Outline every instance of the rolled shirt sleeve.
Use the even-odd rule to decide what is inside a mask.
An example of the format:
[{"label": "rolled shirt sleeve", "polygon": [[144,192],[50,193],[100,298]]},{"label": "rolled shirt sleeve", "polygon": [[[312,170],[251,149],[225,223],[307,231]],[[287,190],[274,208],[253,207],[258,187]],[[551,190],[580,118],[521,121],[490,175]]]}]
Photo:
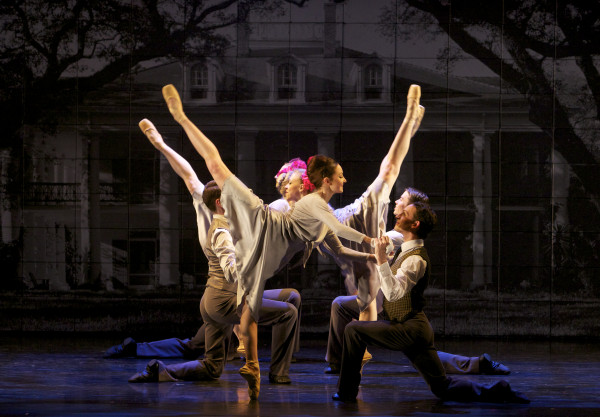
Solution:
[{"label": "rolled shirt sleeve", "polygon": [[236,262],[235,249],[230,232],[227,229],[217,228],[213,234],[211,242],[214,250],[219,259],[220,265],[224,273],[226,280],[231,283],[238,281],[239,276],[238,274]]},{"label": "rolled shirt sleeve", "polygon": [[396,301],[401,298],[415,286],[419,279],[423,277],[425,273],[427,265],[426,261],[421,256],[413,255],[406,258],[394,277],[390,266],[387,262],[377,266],[377,270],[381,285],[381,290],[388,301]]}]

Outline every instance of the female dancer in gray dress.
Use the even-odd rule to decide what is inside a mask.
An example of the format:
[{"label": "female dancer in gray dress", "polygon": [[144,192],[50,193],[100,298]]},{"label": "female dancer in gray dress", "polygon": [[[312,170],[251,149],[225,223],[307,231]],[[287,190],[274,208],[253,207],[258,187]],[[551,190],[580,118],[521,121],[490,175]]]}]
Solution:
[{"label": "female dancer in gray dress", "polygon": [[[419,85],[411,85],[407,97],[407,110],[406,115],[387,153],[381,162],[379,173],[373,182],[362,195],[351,204],[333,211],[334,215],[341,223],[369,236],[383,236],[386,232],[386,221],[390,199],[390,194],[399,174],[401,166],[410,146],[410,141],[417,131],[424,116],[425,108],[419,105],[420,89]],[[377,310],[376,299],[379,289],[379,282],[373,263],[356,263],[330,253],[340,267],[344,276],[347,289],[349,294],[356,294],[359,306],[361,311],[359,321],[372,321],[377,320]],[[297,170],[289,177],[287,199],[298,202],[306,193],[297,191],[302,190],[301,171]],[[344,245],[360,251],[366,252],[370,251],[370,247],[364,243],[345,241]],[[365,361],[370,359],[370,354],[365,352]]]}]

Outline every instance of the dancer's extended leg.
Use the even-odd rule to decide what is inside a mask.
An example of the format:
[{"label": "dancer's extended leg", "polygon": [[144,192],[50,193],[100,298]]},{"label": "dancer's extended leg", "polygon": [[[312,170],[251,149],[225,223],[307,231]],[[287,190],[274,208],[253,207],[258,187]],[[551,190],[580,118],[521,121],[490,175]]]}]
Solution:
[{"label": "dancer's extended leg", "polygon": [[239,371],[240,375],[248,382],[248,391],[250,399],[254,400],[258,399],[260,388],[260,372],[257,348],[257,324],[251,314],[245,301],[240,319],[240,329],[246,352],[246,363]]},{"label": "dancer's extended leg", "polygon": [[391,190],[399,174],[400,168],[410,146],[410,140],[414,135],[419,127],[425,111],[424,107],[419,105],[421,93],[420,86],[414,84],[410,86],[407,96],[407,108],[405,117],[401,125],[387,154],[384,158],[380,166],[379,175],[388,185]]},{"label": "dancer's extended leg", "polygon": [[367,309],[362,310],[359,315],[359,320],[362,321],[373,321],[377,320],[377,316],[376,299],[375,299],[365,308]]},{"label": "dancer's extended leg", "polygon": [[183,111],[182,103],[178,93],[174,86],[170,84],[163,87],[162,92],[169,109],[174,118],[184,129],[193,146],[204,159],[208,169],[218,186],[222,189],[225,181],[232,173],[222,160],[216,147],[187,117]]},{"label": "dancer's extended leg", "polygon": [[[407,108],[405,117],[401,125],[387,154],[384,158],[380,166],[379,176],[387,183],[389,191],[391,190],[399,174],[400,168],[407,153],[410,145],[410,140],[414,135],[418,129],[425,112],[425,108],[419,104],[421,93],[420,86],[414,84],[410,86],[407,96]],[[359,321],[377,321],[377,310],[376,299],[373,299],[365,309],[361,310],[359,317]],[[372,358],[371,354],[366,350],[363,359],[363,366]]]}]

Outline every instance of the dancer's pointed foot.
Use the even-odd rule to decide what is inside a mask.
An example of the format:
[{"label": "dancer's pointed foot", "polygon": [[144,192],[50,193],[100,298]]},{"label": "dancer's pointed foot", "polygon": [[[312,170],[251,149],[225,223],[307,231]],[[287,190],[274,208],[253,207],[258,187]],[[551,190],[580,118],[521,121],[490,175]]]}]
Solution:
[{"label": "dancer's pointed foot", "polygon": [[414,122],[411,134],[412,138],[416,133],[419,128],[424,116],[425,112],[425,107],[421,105],[419,105],[418,109],[417,116]]},{"label": "dancer's pointed foot", "polygon": [[248,390],[249,396],[251,400],[257,400],[259,395],[260,389],[260,371],[257,367],[253,367],[246,363],[243,367],[239,369],[240,375],[247,381],[248,385]]},{"label": "dancer's pointed foot", "polygon": [[416,100],[418,104],[421,96],[421,89],[419,85],[413,84],[409,87],[408,95],[407,93],[407,98],[410,100]]},{"label": "dancer's pointed foot", "polygon": [[162,94],[170,112],[176,121],[180,122],[186,118],[183,108],[181,100],[179,94],[176,89],[172,84],[168,84],[162,88]]},{"label": "dancer's pointed foot", "polygon": [[419,103],[421,95],[421,90],[420,85],[412,84],[409,89],[407,96],[407,110],[405,120],[414,120],[418,117],[419,113]]},{"label": "dancer's pointed foot", "polygon": [[365,353],[364,353],[361,365],[361,372],[360,370],[361,376],[364,367],[371,359],[372,361],[372,355],[367,351],[369,350],[365,350]]},{"label": "dancer's pointed foot", "polygon": [[164,142],[162,137],[155,127],[152,122],[147,119],[142,119],[138,124],[141,130],[146,136],[154,147],[159,148]]}]

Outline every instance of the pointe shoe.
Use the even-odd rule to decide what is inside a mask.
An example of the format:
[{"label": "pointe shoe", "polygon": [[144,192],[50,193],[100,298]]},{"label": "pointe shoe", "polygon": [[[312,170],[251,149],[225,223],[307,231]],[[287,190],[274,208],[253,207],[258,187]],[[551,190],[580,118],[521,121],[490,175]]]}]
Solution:
[{"label": "pointe shoe", "polygon": [[407,109],[406,113],[405,120],[414,120],[418,118],[420,113],[419,108],[419,103],[421,95],[421,90],[420,85],[412,84],[409,88],[407,96]]},{"label": "pointe shoe", "polygon": [[415,119],[411,133],[411,138],[414,136],[419,128],[424,116],[425,112],[425,107],[421,105],[419,105],[417,113],[417,117]]},{"label": "pointe shoe", "polygon": [[153,124],[152,122],[147,119],[143,119],[137,124],[145,135],[148,130],[153,130],[157,131],[157,130]]},{"label": "pointe shoe", "polygon": [[366,349],[361,364],[361,372],[360,370],[361,376],[364,367],[371,359],[372,361],[372,356]]},{"label": "pointe shoe", "polygon": [[408,95],[407,93],[407,99],[411,100],[416,100],[418,104],[421,96],[421,89],[419,85],[413,84],[409,87]]},{"label": "pointe shoe", "polygon": [[179,122],[186,118],[183,108],[181,100],[179,94],[176,89],[172,84],[168,84],[162,88],[162,94],[170,112],[176,121]]},{"label": "pointe shoe", "polygon": [[[158,131],[155,127],[152,122],[147,119],[142,119],[138,124],[141,130],[155,147],[157,147],[163,143],[162,136],[158,132]],[[154,130],[154,134],[150,132]]]},{"label": "pointe shoe", "polygon": [[260,389],[260,371],[251,369],[247,364],[239,369],[239,374],[247,381],[248,385],[248,393],[251,400],[257,400],[259,395]]}]

